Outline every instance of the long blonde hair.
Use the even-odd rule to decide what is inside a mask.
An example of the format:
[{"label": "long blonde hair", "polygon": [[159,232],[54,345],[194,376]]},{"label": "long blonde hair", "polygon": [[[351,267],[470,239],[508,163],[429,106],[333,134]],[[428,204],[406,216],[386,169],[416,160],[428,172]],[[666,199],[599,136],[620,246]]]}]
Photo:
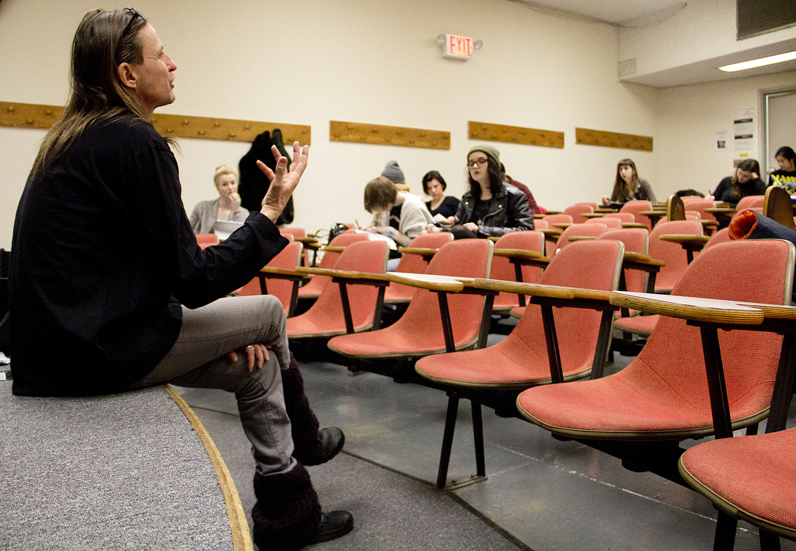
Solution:
[{"label": "long blonde hair", "polygon": [[34,164],[33,170],[46,170],[51,163],[70,146],[79,135],[89,127],[123,113],[146,122],[147,115],[138,101],[120,81],[117,75],[117,67],[122,63],[139,64],[143,62],[142,43],[137,35],[148,21],[132,8],[121,10],[111,11],[95,10],[86,14],[78,27],[72,43],[70,78],[70,96],[62,115],[45,136]]}]

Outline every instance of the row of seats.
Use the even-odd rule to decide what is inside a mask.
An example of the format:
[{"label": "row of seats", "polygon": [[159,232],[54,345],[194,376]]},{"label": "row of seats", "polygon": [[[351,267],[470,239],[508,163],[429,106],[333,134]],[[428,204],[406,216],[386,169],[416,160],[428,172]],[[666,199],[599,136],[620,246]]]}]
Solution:
[{"label": "row of seats", "polygon": [[[444,486],[459,399],[472,401],[476,446],[476,477],[485,477],[480,408],[486,405],[502,415],[518,415],[562,437],[575,439],[621,458],[631,469],[650,470],[678,482],[687,482],[713,499],[721,511],[718,539],[724,546],[736,528],[730,519],[743,518],[762,526],[761,539],[768,546],[774,534],[796,537],[794,507],[784,504],[773,522],[747,510],[772,509],[750,483],[740,484],[749,495],[733,506],[733,485],[714,473],[716,467],[738,468],[724,450],[737,450],[743,445],[719,440],[700,445],[683,455],[682,440],[710,435],[718,425],[712,403],[712,383],[705,377],[715,360],[698,354],[705,342],[704,332],[674,318],[661,318],[639,356],[619,373],[601,378],[616,305],[611,302],[629,258],[625,254],[632,235],[648,235],[645,229],[608,230],[607,225],[587,222],[599,230],[588,240],[557,243],[551,258],[541,260],[544,235],[539,231],[518,233],[534,235],[533,255],[540,278],[529,272],[525,284],[498,280],[490,269],[510,257],[493,253],[522,247],[518,241],[511,247],[481,239],[446,243],[432,257],[422,277],[384,274],[387,252],[382,242],[352,242],[340,252],[333,269],[320,268],[313,277],[326,276],[339,285],[327,285],[318,297],[329,296],[328,306],[344,312],[348,302],[350,322],[336,325],[327,347],[353,369],[371,371],[445,390],[448,396],[448,411],[437,484]],[[793,246],[783,241],[719,243],[719,234],[671,287],[672,295],[789,305],[794,265]],[[715,337],[723,350],[734,350],[723,362],[725,402],[731,428],[753,427],[767,415],[784,339],[776,334],[733,331]],[[486,314],[498,302],[499,292],[516,303],[516,294],[527,295],[530,302],[513,333],[496,345],[483,349]],[[405,314],[385,329],[360,320],[378,318],[379,294],[398,281],[415,289]],[[344,289],[357,284],[377,295],[374,310],[359,308]],[[354,254],[366,250],[373,263],[369,269],[359,269]],[[792,449],[796,438],[772,434],[769,441]],[[305,327],[314,307],[293,322],[293,328]],[[722,482],[723,498],[711,490],[710,475]],[[790,465],[775,469],[776,476],[793,476]],[[756,459],[748,450],[744,455],[747,469]],[[320,320],[317,328],[332,328],[331,320]],[[681,258],[687,258],[680,244],[673,243]],[[292,339],[309,337],[307,332],[291,334]],[[645,244],[640,240],[632,246],[641,252]],[[670,221],[663,224],[683,224],[689,221]]]}]

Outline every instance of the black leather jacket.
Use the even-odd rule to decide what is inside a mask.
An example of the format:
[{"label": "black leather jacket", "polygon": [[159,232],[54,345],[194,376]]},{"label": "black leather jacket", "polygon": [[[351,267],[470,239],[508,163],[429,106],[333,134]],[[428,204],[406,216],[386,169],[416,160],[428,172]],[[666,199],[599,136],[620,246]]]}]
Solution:
[{"label": "black leather jacket", "polygon": [[485,237],[493,236],[498,237],[510,232],[530,230],[534,230],[534,219],[526,195],[515,186],[503,183],[501,191],[492,197],[488,214],[480,222],[471,219],[475,205],[475,199],[469,191],[463,195],[455,219],[455,224],[463,224],[467,222],[474,222],[478,224],[478,234]]}]

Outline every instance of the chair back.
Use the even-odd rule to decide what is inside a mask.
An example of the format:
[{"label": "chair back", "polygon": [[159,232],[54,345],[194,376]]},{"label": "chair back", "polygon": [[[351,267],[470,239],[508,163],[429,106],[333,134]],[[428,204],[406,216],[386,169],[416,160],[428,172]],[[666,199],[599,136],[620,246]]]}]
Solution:
[{"label": "chair back", "polygon": [[589,219],[584,223],[594,223],[601,224],[605,225],[607,229],[622,229],[622,220],[618,218],[614,217],[607,218],[605,217],[600,218],[593,218]]},{"label": "chair back", "polygon": [[715,232],[710,236],[710,240],[706,243],[702,250],[704,250],[717,244],[727,242],[731,240],[729,233],[729,227],[721,229]]},{"label": "chair back", "polygon": [[686,211],[695,211],[699,213],[701,220],[716,220],[715,214],[706,211],[707,208],[715,208],[715,201],[711,199],[697,198],[688,201],[685,205]]},{"label": "chair back", "polygon": [[636,223],[635,217],[633,213],[627,212],[617,212],[615,213],[607,213],[601,218],[606,219],[617,218],[621,220],[622,223]]},{"label": "chair back", "polygon": [[[426,274],[480,278],[490,277],[493,243],[485,239],[464,239],[450,242],[441,247],[429,263]],[[436,293],[423,289],[418,289],[404,314],[388,329],[394,329],[395,334],[411,335],[429,342],[444,342],[438,298]],[[484,301],[483,296],[455,293],[449,295],[447,299],[452,325],[454,341],[458,346],[469,345],[475,342],[479,332]]]},{"label": "chair back", "polygon": [[582,203],[577,203],[564,209],[563,213],[571,216],[573,223],[583,223],[589,219],[581,215],[587,213],[593,213],[595,208],[592,204]]},{"label": "chair back", "polygon": [[534,226],[535,230],[547,229],[551,229],[550,228],[548,221],[544,219],[536,219],[535,217],[534,222]]},{"label": "chair back", "polygon": [[542,220],[546,221],[551,228],[553,224],[560,223],[574,223],[572,215],[562,213],[560,214],[546,214]]},{"label": "chair back", "polygon": [[[319,275],[314,275],[309,282],[299,289],[299,298],[317,298],[326,286],[331,282],[331,277]],[[340,234],[333,238],[329,245],[335,247],[346,247],[351,244],[357,242],[369,240],[369,235],[365,233],[358,233],[348,232]],[[332,251],[324,251],[323,256],[318,264],[318,268],[328,269],[333,268],[341,253]]]},{"label": "chair back", "polygon": [[[292,241],[265,266],[269,267],[290,270],[294,270],[301,265],[301,258],[303,250],[303,243]],[[269,295],[276,296],[280,301],[285,312],[288,313],[290,309],[293,287],[294,283],[292,281],[272,278],[267,281],[267,291]],[[255,277],[240,289],[238,296],[258,295],[262,294],[262,290],[259,278]]]},{"label": "chair back", "polygon": [[[543,273],[541,279],[542,284],[608,291],[617,290],[625,245],[619,241],[606,239],[572,243],[557,253]],[[553,314],[564,376],[579,373],[585,375],[593,362],[602,314],[597,310],[565,307],[553,309]],[[513,354],[520,358],[524,356],[539,355],[546,359],[547,347],[540,305],[530,304],[526,309],[518,324],[508,337],[496,345],[497,350],[514,350]],[[521,341],[525,346],[517,347],[517,341]]]},{"label": "chair back", "polygon": [[[739,240],[714,245],[706,249],[690,264],[672,290],[673,295],[788,305],[791,300],[794,265],[794,245],[782,240]],[[710,412],[711,408],[707,384],[700,329],[686,324],[684,320],[661,316],[647,343],[634,361],[621,372],[625,380],[635,379],[640,384],[649,384],[671,396],[679,396],[691,404],[695,411]],[[731,353],[722,355],[724,373],[731,414],[734,419],[746,419],[763,412],[769,407],[781,349],[782,336],[770,333],[735,331],[719,331],[720,349]]]},{"label": "chair back", "polygon": [[[444,245],[453,241],[453,234],[449,232],[435,232],[418,235],[410,243],[408,248],[433,249],[438,249]],[[401,257],[395,271],[406,273],[425,273],[428,266],[428,261],[422,256],[417,254],[405,253]],[[409,286],[391,282],[385,292],[384,303],[404,303],[410,301],[416,292],[416,288]]]},{"label": "chair back", "polygon": [[792,202],[790,195],[785,189],[778,186],[770,186],[766,189],[763,213],[764,215],[791,229],[796,230],[796,225],[794,222]]},{"label": "chair back", "polygon": [[305,228],[284,227],[279,229],[280,234],[287,237],[289,235],[293,236],[293,238],[305,237],[307,236]]},{"label": "chair back", "polygon": [[[325,336],[345,332],[345,318],[339,284],[331,283],[326,286],[311,307],[301,315],[288,319],[287,331],[289,337],[298,336]],[[339,256],[332,268],[339,270],[377,274],[383,274],[386,269],[389,249],[386,242],[365,240],[350,243]],[[369,329],[373,322],[378,293],[378,289],[371,285],[349,285],[347,289],[354,330],[360,331]]]},{"label": "chair back", "polygon": [[655,292],[669,292],[686,268],[688,264],[687,257],[680,244],[664,241],[658,236],[668,234],[697,235],[703,235],[703,227],[699,221],[681,220],[661,222],[656,224],[649,237],[649,253],[652,258],[665,261],[666,265],[661,268],[656,277]]},{"label": "chair back", "polygon": [[765,195],[750,195],[741,198],[738,202],[736,206],[736,211],[739,212],[747,208],[754,209],[758,208],[762,209],[764,205],[765,201]]},{"label": "chair back", "polygon": [[[649,248],[649,232],[643,228],[627,228],[625,229],[615,230],[606,232],[597,237],[598,240],[614,240],[621,241],[625,247],[625,252],[631,252],[641,254],[648,254]],[[648,274],[642,270],[633,269],[624,270],[626,290],[633,292],[646,292],[646,287]]]},{"label": "chair back", "polygon": [[[531,251],[544,255],[544,246],[545,242],[544,235],[537,231],[518,231],[505,234],[498,239],[494,246],[495,249],[511,249]],[[491,273],[490,278],[507,281],[517,281],[517,267],[509,258],[500,256],[493,256]],[[501,292],[494,299],[493,309],[497,311],[508,310],[519,305],[519,298],[516,294]],[[539,283],[542,273],[542,267],[524,265],[520,269],[522,281],[528,283]]]},{"label": "chair back", "polygon": [[645,224],[650,231],[652,227],[652,222],[649,217],[639,214],[642,211],[652,211],[652,203],[647,200],[633,200],[625,203],[620,209],[619,213],[630,213],[634,215],[635,221],[637,223]]},{"label": "chair back", "polygon": [[565,229],[557,240],[553,256],[557,255],[560,250],[570,244],[570,238],[575,237],[596,237],[608,230],[605,224],[597,223],[583,224],[575,224]]},{"label": "chair back", "polygon": [[198,244],[200,248],[204,249],[209,246],[215,245],[219,243],[218,236],[214,233],[210,233],[208,234],[196,234],[195,236]]}]

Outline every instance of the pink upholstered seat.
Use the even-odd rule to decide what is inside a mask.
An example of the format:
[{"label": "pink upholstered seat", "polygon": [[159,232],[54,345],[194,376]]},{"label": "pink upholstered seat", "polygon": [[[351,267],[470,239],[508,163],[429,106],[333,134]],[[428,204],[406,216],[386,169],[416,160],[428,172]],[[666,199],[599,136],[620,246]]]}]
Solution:
[{"label": "pink upholstered seat", "polygon": [[195,235],[197,242],[202,249],[219,243],[218,236],[214,233],[210,233],[208,234],[197,234]]},{"label": "pink upholstered seat", "polygon": [[593,213],[595,207],[591,204],[587,203],[577,203],[564,209],[563,213],[571,216],[574,224],[575,222],[577,224],[586,222],[587,218],[582,216],[582,214],[587,213]]},{"label": "pink upholstered seat", "polygon": [[[413,239],[408,246],[409,248],[426,249],[438,249],[444,245],[453,241],[453,234],[449,232],[436,232],[430,233],[422,234]],[[428,261],[421,255],[408,253],[403,253],[399,262],[395,272],[412,273],[424,273],[428,265]],[[389,286],[386,288],[384,300],[385,303],[408,303],[415,294],[416,288],[391,282]]]},{"label": "pink upholstered seat", "polygon": [[599,218],[595,218],[587,219],[585,223],[596,223],[605,225],[607,229],[622,229],[622,220],[618,218],[612,217],[601,217]]},{"label": "pink upholstered seat", "polygon": [[556,242],[554,256],[563,248],[567,246],[570,242],[570,237],[590,237],[594,238],[608,230],[607,229],[606,225],[598,222],[599,223],[581,224],[575,224],[565,229]]},{"label": "pink upholstered seat", "polygon": [[[644,255],[648,254],[649,242],[649,235],[646,229],[640,228],[625,228],[604,232],[597,237],[598,241],[607,239],[621,241],[625,246],[625,251]],[[646,272],[639,270],[632,270],[626,269],[625,274],[626,291],[645,292],[647,276]]]},{"label": "pink upholstered seat", "polygon": [[[519,232],[511,232],[501,236],[495,244],[495,249],[512,249],[538,252],[540,256],[544,254],[544,235],[537,231],[521,231]],[[517,281],[516,274],[516,268],[509,258],[501,256],[494,255],[492,261],[491,278],[506,281]],[[493,313],[506,314],[514,307],[519,306],[519,297],[515,294],[502,292],[494,298]],[[522,281],[529,283],[538,283],[542,274],[542,267],[525,265],[521,267]]]},{"label": "pink upholstered seat", "polygon": [[670,221],[657,223],[650,234],[649,247],[649,253],[652,258],[665,261],[667,266],[662,267],[657,276],[655,290],[657,292],[670,292],[673,287],[687,266],[687,258],[680,244],[661,240],[659,236],[667,234],[702,235],[703,231],[702,225],[697,221],[681,220],[683,221]]},{"label": "pink upholstered seat", "polygon": [[679,469],[685,480],[697,491],[707,497],[717,508],[733,517],[747,521],[774,534],[796,541],[796,461],[796,429],[761,435],[720,439],[706,442],[689,449],[681,456]]},{"label": "pink upholstered seat", "polygon": [[[327,276],[314,275],[308,283],[299,288],[299,298],[304,299],[313,299],[318,297],[326,286],[331,282],[331,278]],[[355,242],[364,241],[369,239],[368,234],[364,233],[359,233],[347,232],[336,236],[329,244],[329,246],[340,247],[345,247]],[[340,252],[329,251],[325,251],[317,267],[327,269],[333,267],[340,255]]]},{"label": "pink upholstered seat", "polygon": [[[507,337],[495,345],[487,348],[425,357],[417,362],[416,370],[421,376],[440,383],[462,386],[475,386],[487,388],[522,388],[550,382],[551,377],[541,312],[538,305],[527,306],[519,323]],[[541,277],[540,284],[613,291],[618,282],[624,247],[619,241],[574,242],[555,256]],[[601,315],[599,311],[570,308],[555,308],[554,315],[564,376],[568,379],[583,377],[589,374],[595,350]]]},{"label": "pink upholstered seat", "polygon": [[652,205],[650,201],[646,200],[635,200],[627,202],[621,207],[619,212],[624,213],[633,213],[636,223],[641,223],[646,225],[650,231],[652,227],[652,223],[649,217],[639,214],[641,211],[652,211]]},{"label": "pink upholstered seat", "polygon": [[[440,488],[445,485],[459,397],[466,397],[472,401],[476,451],[477,475],[485,476],[480,404],[485,403],[504,412],[512,410],[517,392],[528,387],[551,383],[553,377],[541,305],[534,304],[527,307],[519,323],[505,339],[489,348],[422,357],[416,364],[415,370],[422,377],[444,387],[450,387],[448,411],[437,483]],[[593,241],[573,243],[558,253],[542,275],[541,284],[610,291],[616,288],[624,250],[623,244],[617,241]],[[564,380],[572,380],[588,376],[597,355],[604,357],[605,349],[610,332],[610,325],[603,334],[602,352],[596,352],[601,325],[602,313],[596,310],[566,307],[552,309],[560,354],[561,367]]]},{"label": "pink upholstered seat", "polygon": [[701,220],[716,220],[715,214],[706,211],[707,208],[715,208],[716,205],[714,200],[710,199],[700,198],[690,199],[687,201],[683,197],[686,211],[694,211],[699,212]]},{"label": "pink upholstered seat", "polygon": [[[345,317],[339,284],[333,283],[326,286],[316,301],[304,314],[287,319],[287,334],[290,339],[327,337],[346,333]],[[353,242],[345,248],[334,265],[334,269],[375,274],[383,274],[386,268],[388,248],[384,241],[366,241]],[[378,289],[370,285],[348,285],[348,293],[354,331],[367,331],[372,327],[377,301]]]},{"label": "pink upholstered seat", "polygon": [[[534,388],[524,391],[518,398],[518,408],[523,415],[534,423],[554,432],[583,438],[645,440],[652,439],[679,440],[712,433],[713,425],[699,328],[686,325],[684,320],[661,317],[647,343],[635,360],[620,372],[601,379]],[[704,251],[687,269],[671,294],[774,304],[789,304],[793,266],[793,245],[777,240],[759,240],[754,243],[734,242],[719,244]],[[735,428],[753,424],[766,416],[772,393],[782,339],[779,335],[730,331],[719,334],[721,350],[732,350],[724,358],[724,370],[732,420]]]},{"label": "pink upholstered seat", "polygon": [[760,209],[762,211],[765,201],[765,195],[752,195],[741,198],[736,205],[736,213],[746,209]]},{"label": "pink upholstered seat", "polygon": [[[419,289],[402,317],[388,327],[365,334],[343,335],[331,339],[328,344],[329,349],[342,355],[355,358],[378,359],[410,357],[420,357],[430,354],[442,353],[446,350],[438,300],[435,292]],[[442,246],[431,260],[425,273],[453,276],[484,278],[489,276],[492,251],[492,242],[482,239],[456,240]],[[456,294],[448,297],[455,348],[460,349],[471,347],[476,341],[479,333],[484,299],[477,295]]]},{"label": "pink upholstered seat", "polygon": [[[303,244],[299,242],[291,242],[276,256],[266,265],[268,267],[289,270],[295,270],[301,263],[301,257],[303,249]],[[286,313],[290,313],[294,290],[294,285],[298,285],[298,281],[294,281],[272,278],[267,281],[266,286],[268,294],[276,296],[280,301]],[[238,294],[239,296],[256,295],[262,294],[262,290],[259,277],[256,277],[241,288]]]},{"label": "pink upholstered seat", "polygon": [[551,229],[553,226],[551,225],[558,223],[567,223],[569,224],[574,223],[573,218],[570,214],[546,214],[542,220],[546,221]]},{"label": "pink upholstered seat", "polygon": [[636,223],[635,216],[630,212],[617,212],[615,213],[606,213],[603,217],[603,219],[608,218],[616,218],[620,219],[624,223]]}]

